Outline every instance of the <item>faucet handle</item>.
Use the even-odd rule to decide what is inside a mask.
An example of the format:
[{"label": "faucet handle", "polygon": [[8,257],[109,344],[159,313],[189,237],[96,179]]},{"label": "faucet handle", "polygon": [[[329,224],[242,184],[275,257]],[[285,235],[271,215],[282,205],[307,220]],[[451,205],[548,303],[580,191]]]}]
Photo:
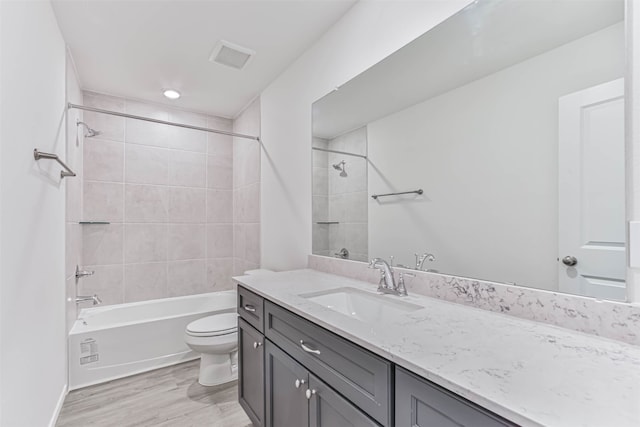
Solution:
[{"label": "faucet handle", "polygon": [[400,296],[407,296],[408,294],[406,289],[404,277],[406,276],[413,277],[417,276],[413,273],[405,272],[399,272],[399,276],[397,289]]}]

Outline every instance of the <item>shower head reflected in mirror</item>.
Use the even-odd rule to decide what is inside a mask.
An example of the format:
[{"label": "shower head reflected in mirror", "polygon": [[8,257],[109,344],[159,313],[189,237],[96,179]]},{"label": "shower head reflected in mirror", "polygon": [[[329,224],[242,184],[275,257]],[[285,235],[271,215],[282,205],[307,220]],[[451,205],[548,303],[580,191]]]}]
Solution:
[{"label": "shower head reflected in mirror", "polygon": [[95,130],[90,127],[85,123],[79,120],[76,121],[77,126],[78,126],[82,125],[85,129],[84,136],[87,137],[92,137],[96,136],[100,134],[100,131]]},{"label": "shower head reflected in mirror", "polygon": [[334,169],[335,169],[341,172],[340,175],[342,177],[347,177],[346,169],[345,166],[346,162],[344,160],[340,162],[332,165]]}]

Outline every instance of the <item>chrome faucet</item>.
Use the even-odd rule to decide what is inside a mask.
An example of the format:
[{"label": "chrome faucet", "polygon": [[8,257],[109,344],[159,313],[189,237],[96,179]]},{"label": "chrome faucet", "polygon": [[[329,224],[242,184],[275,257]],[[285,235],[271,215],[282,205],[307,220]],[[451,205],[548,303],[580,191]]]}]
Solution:
[{"label": "chrome faucet", "polygon": [[421,255],[419,255],[416,253],[414,254],[416,259],[416,265],[415,269],[420,271],[423,270],[424,263],[426,260],[431,261],[435,261],[435,257],[433,254],[427,253],[426,252]]},{"label": "chrome faucet", "polygon": [[369,264],[369,268],[379,269],[381,273],[378,289],[377,288],[378,292],[389,293],[394,294],[398,294],[397,286],[395,282],[394,273],[392,267],[384,260],[380,258],[373,258]]},{"label": "chrome faucet", "polygon": [[82,303],[83,302],[92,301],[94,306],[102,303],[102,300],[95,294],[92,296],[76,296],[75,300],[76,304]]}]

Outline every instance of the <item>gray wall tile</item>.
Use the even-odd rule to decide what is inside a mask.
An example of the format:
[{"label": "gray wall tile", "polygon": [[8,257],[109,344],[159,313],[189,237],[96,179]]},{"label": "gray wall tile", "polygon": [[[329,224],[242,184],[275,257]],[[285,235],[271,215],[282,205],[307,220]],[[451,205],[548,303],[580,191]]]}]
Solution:
[{"label": "gray wall tile", "polygon": [[124,260],[125,264],[158,261],[167,261],[167,224],[125,224],[124,233]]},{"label": "gray wall tile", "polygon": [[166,263],[145,263],[141,264],[130,264],[124,266],[124,298],[125,302],[132,302],[163,298],[167,297],[167,267]]}]

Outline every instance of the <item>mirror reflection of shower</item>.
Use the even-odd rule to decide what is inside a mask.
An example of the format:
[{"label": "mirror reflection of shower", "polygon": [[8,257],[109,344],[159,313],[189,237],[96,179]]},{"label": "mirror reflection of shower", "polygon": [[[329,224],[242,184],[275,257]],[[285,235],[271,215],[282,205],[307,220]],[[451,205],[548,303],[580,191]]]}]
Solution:
[{"label": "mirror reflection of shower", "polygon": [[95,130],[90,127],[85,123],[77,119],[76,124],[78,126],[83,126],[85,130],[84,135],[86,137],[92,137],[96,136],[100,134],[100,131]]},{"label": "mirror reflection of shower", "polygon": [[343,177],[347,177],[346,169],[345,167],[346,163],[344,160],[340,162],[332,165],[334,169],[340,171],[340,176]]}]

